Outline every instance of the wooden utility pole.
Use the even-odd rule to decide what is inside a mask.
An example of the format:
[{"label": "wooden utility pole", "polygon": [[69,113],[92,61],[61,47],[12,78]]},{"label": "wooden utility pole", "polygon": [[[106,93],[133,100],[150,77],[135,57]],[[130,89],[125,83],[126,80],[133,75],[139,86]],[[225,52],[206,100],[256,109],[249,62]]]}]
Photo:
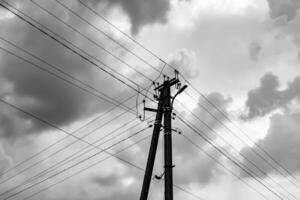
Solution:
[{"label": "wooden utility pole", "polygon": [[156,117],[154,125],[152,138],[149,152],[148,157],[144,179],[141,193],[140,200],[147,200],[149,191],[149,189],[152,177],[152,173],[155,159],[159,137],[161,125],[161,123],[163,115],[163,93],[160,93],[158,100],[159,100],[158,106],[157,110],[153,109],[149,109],[145,108],[145,110],[156,112]]},{"label": "wooden utility pole", "polygon": [[185,86],[177,92],[177,93],[172,99],[171,92],[171,87],[176,84],[180,85],[178,77],[176,77],[170,80],[165,80],[163,84],[154,89],[159,92],[158,105],[157,109],[147,108],[143,108],[147,111],[156,112],[156,118],[154,126],[152,138],[149,152],[148,157],[144,179],[141,193],[140,200],[147,200],[150,186],[155,158],[160,131],[161,127],[162,117],[164,117],[164,155],[165,159],[164,163],[165,185],[165,200],[173,200],[173,175],[172,152],[172,110],[173,102],[176,96],[182,92],[187,86]]},{"label": "wooden utility pole", "polygon": [[171,100],[170,81],[166,81],[165,80],[163,89],[164,97],[163,107],[164,113],[164,155],[165,159],[164,163],[165,177],[165,200],[173,200],[173,177],[172,173],[173,169],[172,158],[172,139],[171,114],[172,116]]}]

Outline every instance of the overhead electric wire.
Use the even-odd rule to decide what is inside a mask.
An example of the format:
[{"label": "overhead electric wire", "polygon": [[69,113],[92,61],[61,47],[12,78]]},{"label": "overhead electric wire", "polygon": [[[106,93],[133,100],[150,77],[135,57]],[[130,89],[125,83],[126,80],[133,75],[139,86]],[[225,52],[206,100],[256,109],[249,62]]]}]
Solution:
[{"label": "overhead electric wire", "polygon": [[66,26],[70,28],[72,30],[86,39],[90,42],[92,43],[114,58],[128,67],[148,80],[152,83],[153,81],[143,73],[134,68],[134,67],[122,59],[111,52],[94,40],[93,40],[84,34],[80,31],[64,21],[58,17],[42,6],[33,0],[30,0],[32,3],[36,5],[36,6],[44,11]]},{"label": "overhead electric wire", "polygon": [[277,197],[282,200],[286,200],[280,194],[268,185],[264,183],[264,181],[260,178],[256,177],[258,176],[252,175],[255,174],[252,170],[237,161],[228,155],[224,149],[225,148],[219,147],[217,145],[201,130],[200,130],[192,125],[179,115],[178,114],[178,119],[182,122],[195,133],[199,136],[205,141],[209,144],[220,153],[223,155],[239,168],[243,171],[248,175],[254,179],[265,188]]},{"label": "overhead electric wire", "polygon": [[[183,106],[189,113],[191,113],[193,117],[194,117],[200,122],[205,125],[208,129],[220,137],[221,140],[227,144],[234,150],[238,153],[257,170],[264,176],[266,177],[271,181],[277,186],[280,188],[292,197],[297,200],[297,197],[288,190],[275,180],[262,169],[259,166],[246,156],[239,152],[239,150],[233,146],[233,145],[226,141],[226,139],[221,135],[223,134],[218,134],[213,128],[209,126],[206,122],[201,119],[193,112],[182,103],[179,101],[178,101],[182,107]],[[235,136],[234,132],[233,135]]]},{"label": "overhead electric wire", "polygon": [[[19,171],[16,174],[5,179],[0,182],[0,185],[23,173],[28,170],[31,169],[41,163],[66,149],[71,146],[77,143],[80,140],[76,140],[66,145],[51,153],[51,154],[40,160]],[[101,128],[105,127],[105,126],[110,124],[110,123],[119,118],[128,112],[126,111],[125,111],[120,114],[116,116],[110,120],[101,125],[94,128],[93,129],[82,136],[79,138],[83,139],[90,135],[94,133]],[[135,117],[134,119],[136,119]],[[0,195],[1,197],[1,193]]]},{"label": "overhead electric wire", "polygon": [[[86,158],[81,160],[66,168],[42,180],[27,187],[21,190],[6,197],[2,200],[7,200],[20,194],[40,184],[45,182],[50,179],[55,177],[85,162],[90,159],[95,157],[104,152],[108,152],[108,150],[117,145],[139,134],[149,128],[150,126],[147,127],[142,129],[119,141],[103,149],[101,149],[98,147],[100,151]],[[110,153],[110,155],[113,155],[113,153]]]},{"label": "overhead electric wire", "polygon": [[[48,63],[43,60],[40,59],[24,49],[21,48],[12,43],[7,40],[4,39],[4,38],[0,38],[12,45],[16,47],[17,48],[22,49],[20,50],[24,51],[37,59],[56,69],[60,69]],[[91,87],[91,86],[88,85],[83,83],[83,82],[75,78],[76,81],[78,81],[86,86],[89,86],[90,89]],[[37,67],[38,66],[33,63],[27,60],[25,60],[25,61],[29,62]],[[58,76],[56,75],[50,71],[46,70],[47,72],[52,74],[53,75]],[[66,75],[68,75],[68,74],[61,70],[59,71],[62,72]],[[40,67],[39,68],[45,71],[45,69]],[[24,60],[24,58],[22,58],[18,56],[19,58]],[[82,88],[86,91],[88,91],[84,88]],[[14,54],[12,54],[16,56],[18,55]],[[66,81],[70,83],[67,79]],[[74,77],[71,77],[72,78],[74,79]],[[95,88],[91,88],[93,89],[95,89]],[[13,52],[8,52],[11,53]],[[70,75],[68,76],[70,77]],[[59,78],[61,78],[60,76]],[[97,92],[99,92],[98,90]]]},{"label": "overhead electric wire", "polygon": [[[31,117],[55,129],[56,129],[61,132],[71,136],[76,139],[82,141],[82,142],[92,146],[96,146],[95,145],[93,145],[87,141],[84,140],[79,137],[74,135],[63,129],[53,124],[52,123],[45,120],[36,115],[24,110],[21,108],[9,102],[4,100],[5,99],[0,98],[0,101],[9,106]],[[117,159],[122,160],[124,161],[122,162],[128,162],[120,158],[116,157]],[[111,153],[105,152],[109,154]],[[94,147],[96,148],[98,147]]]},{"label": "overhead electric wire", "polygon": [[[299,179],[292,174],[288,169],[281,164],[275,159],[273,157],[269,152],[264,149],[261,145],[256,142],[243,130],[232,120],[229,116],[216,105],[208,98],[199,91],[196,90],[196,88],[193,88],[196,92],[200,94],[202,98],[203,98],[215,109],[229,122],[245,136],[249,141],[253,143],[253,145],[259,149],[261,151],[269,158],[278,166],[288,175],[293,179],[300,184],[300,183]],[[279,173],[284,177],[286,177],[287,176],[280,171],[281,170],[275,170]],[[294,186],[295,186],[299,189],[300,189],[299,185],[295,184],[297,183],[292,182]],[[270,165],[273,165],[268,160],[264,161],[266,162]],[[190,95],[187,93],[186,93],[186,94]],[[190,83],[189,84],[190,86]]]},{"label": "overhead electric wire", "polygon": [[[55,186],[62,183],[71,178],[97,165],[112,157],[111,155],[110,155],[105,158],[100,160],[95,163],[80,170],[66,177],[61,180],[46,187],[22,199],[23,200],[27,200],[49,189],[50,189]],[[151,135],[149,135],[142,138],[130,145],[114,153],[114,155],[116,155],[132,147],[141,142],[146,140],[146,139],[150,138]],[[195,194],[184,188],[175,184],[173,186],[177,189],[195,198],[196,199],[202,200],[202,198],[201,198]],[[142,169],[138,168],[136,168],[140,170]],[[143,169],[142,171],[144,171]]]},{"label": "overhead electric wire", "polygon": [[[202,93],[195,87],[194,87],[192,83],[183,76],[185,75],[180,74],[180,75],[185,81],[185,82],[189,84],[194,91],[195,91],[203,98],[215,109],[219,112],[231,123],[242,133],[260,150],[278,166],[286,173],[297,182],[300,183],[299,179],[294,176],[288,169],[281,164],[275,159],[274,159],[272,155],[265,150],[262,146],[258,144],[249,137],[247,133],[240,128],[237,124],[233,122],[233,120],[216,105],[207,97]],[[170,64],[166,62],[156,54],[147,48],[141,43],[119,28],[105,17],[98,12],[96,10],[89,6],[81,0],[78,0],[79,3],[89,10],[108,24],[121,33],[140,47],[146,51],[154,57],[160,61],[164,62],[165,63],[171,68],[175,70],[177,70],[175,67]],[[292,182],[295,187],[299,188],[299,186],[293,182]],[[285,176],[278,170],[281,175]],[[57,0],[56,1],[61,4],[63,4]]]},{"label": "overhead electric wire", "polygon": [[[89,58],[84,55],[83,55],[77,51],[61,41],[41,28],[31,22],[23,17],[19,14],[6,6],[2,4],[4,2],[8,5],[24,15],[25,16],[33,21],[46,29],[53,34],[60,38],[66,42],[70,45],[74,47],[78,50],[84,53],[98,62],[103,66],[104,66],[135,85],[136,86],[145,89],[130,79],[109,66],[102,61],[89,54],[85,51],[72,44],[72,43],[58,35],[43,25],[21,11],[10,4],[3,0],[3,2],[0,2],[0,6],[1,6],[12,13],[17,17],[22,20],[26,23],[35,28],[39,31],[59,44],[66,48],[80,57],[89,63],[93,66],[99,69],[109,75],[123,84],[134,90],[136,92],[140,93],[136,88],[129,84],[124,81],[111,72],[110,72],[106,69],[105,69]],[[154,101],[154,100],[148,97],[145,97],[152,101]],[[140,94],[143,95],[144,97],[144,94]]]},{"label": "overhead electric wire", "polygon": [[[297,197],[288,190],[275,180],[263,170],[255,163],[247,157],[239,152],[237,148],[236,148],[231,144],[220,134],[219,134],[211,127],[204,121],[201,119],[193,112],[182,103],[179,101],[182,106],[190,113],[191,113],[193,117],[194,117],[200,122],[205,125],[208,129],[220,137],[221,140],[227,144],[234,150],[241,155],[243,159],[244,159],[248,162],[257,170],[264,176],[266,177],[285,192],[295,199],[297,200]],[[255,173],[256,176],[259,176],[257,175],[259,174]],[[252,169],[251,171],[253,171]]]},{"label": "overhead electric wire", "polygon": [[[35,176],[36,179],[36,177],[38,178],[41,174],[42,176],[46,173],[48,173],[57,169],[60,167],[65,165],[88,153],[94,150],[93,148],[89,149],[87,149],[91,147],[87,146],[82,148],[68,156],[68,158],[56,163],[57,164],[53,165],[55,167],[49,167],[48,169],[44,170],[40,173]],[[122,128],[123,128],[123,124],[122,126],[115,129],[107,134],[103,137],[93,142],[93,144],[94,144],[100,147],[102,145],[118,137],[135,128],[141,124],[136,124],[132,126],[123,131],[117,135],[114,136],[99,144],[96,144],[108,136]],[[77,155],[75,155],[79,153],[81,154]],[[30,181],[32,180],[31,178]]]},{"label": "overhead electric wire", "polygon": [[[26,159],[15,165],[2,173],[1,176],[2,176],[12,170],[15,169],[21,165],[27,162],[41,154],[54,146],[58,144],[69,137],[71,136],[69,135],[68,135],[64,137],[50,145],[38,152]],[[106,111],[100,115],[96,117],[88,123],[83,126],[82,126],[71,133],[75,133],[82,129],[86,127],[90,124],[103,117],[111,112],[116,108],[118,107],[116,106],[115,106],[110,109]],[[125,101],[124,102],[133,97],[135,96],[131,96],[130,98],[125,99]],[[134,107],[130,108],[133,109]],[[113,120],[116,119],[115,117]]]},{"label": "overhead electric wire", "polygon": [[[88,146],[81,148],[75,152],[74,152],[70,155],[69,155],[65,158],[64,158],[60,161],[53,164],[49,167],[46,169],[39,172],[35,175],[34,175],[29,178],[28,178],[21,183],[12,187],[9,189],[5,191],[0,194],[0,197],[15,190],[28,184],[46,175],[75,160],[83,155],[92,151],[96,149],[92,148],[86,151],[85,150],[90,147],[89,144]],[[128,131],[129,131],[135,128],[141,124],[136,124],[128,128],[117,135],[113,136],[115,137],[110,138],[103,142],[99,144],[98,143],[105,139],[107,137],[115,133],[126,126],[131,123],[136,119],[134,117],[134,120],[131,120],[127,122],[115,129],[106,134],[92,143],[93,145],[97,145],[100,148],[102,145],[107,143],[116,138],[121,136]]]},{"label": "overhead electric wire", "polygon": [[[32,194],[31,195],[24,198],[21,200],[27,200],[55,186],[62,183],[71,178],[75,176],[80,174],[80,173],[84,172],[89,169],[109,159],[113,157],[109,155],[110,156],[105,157],[105,158],[100,160],[95,163],[76,172],[66,177],[61,180],[46,187]],[[149,136],[144,137],[141,139],[137,141],[114,153],[113,155],[117,155],[122,152],[132,147],[133,147],[139,143],[146,140],[146,139],[150,138],[151,135],[147,135]]]},{"label": "overhead electric wire", "polygon": [[[119,42],[112,37],[108,34],[99,28],[94,25],[84,18],[82,17],[67,6],[59,1],[56,0],[57,4],[58,3],[70,12],[92,27],[103,35],[105,36],[116,44],[118,45],[135,57],[137,58],[144,63],[159,73],[161,72],[155,67],[144,59],[135,53]],[[96,14],[97,13],[91,10],[92,12]],[[82,4],[81,0],[80,2],[79,0],[78,2]],[[159,60],[163,62],[165,61]]]},{"label": "overhead electric wire", "polygon": [[263,193],[258,190],[257,189],[242,178],[232,170],[228,168],[221,162],[202,148],[194,141],[186,135],[183,133],[180,134],[190,143],[202,152],[206,154],[209,158],[213,160],[224,169],[241,181],[250,188],[261,196],[265,199],[267,200],[268,199]]},{"label": "overhead electric wire", "polygon": [[[217,117],[208,109],[203,105],[197,101],[194,97],[187,92],[185,93],[199,106],[211,116],[227,130],[236,138],[243,144],[247,146],[247,142],[245,141],[221,120]],[[284,174],[279,170],[271,163],[264,157],[254,148],[251,152],[252,152],[256,155],[270,167],[274,170],[279,173],[284,177],[285,177],[285,174]],[[290,180],[290,181],[293,185],[299,189],[300,189],[300,188],[297,184]],[[249,140],[252,141],[255,146],[257,146],[256,142]],[[187,110],[186,106],[183,105]]]},{"label": "overhead electric wire", "polygon": [[[46,64],[52,68],[56,69],[60,72],[76,81],[77,81],[86,86],[87,87],[97,90],[99,92],[98,90],[80,80],[75,77],[71,75],[70,75],[64,71],[42,59],[34,55],[28,51],[21,47],[20,47],[13,43],[1,37],[0,38],[16,48],[24,52],[42,62]],[[6,52],[18,57],[20,59],[31,64],[35,64],[32,66],[38,67],[39,69],[51,74],[52,75],[65,81],[66,80],[59,76],[58,76],[54,73],[39,66],[22,57],[18,56],[15,54],[3,48],[1,49],[5,51],[7,51]],[[121,106],[123,104],[133,98],[136,95],[133,95],[121,102],[117,102],[119,103],[114,107],[113,108],[108,110],[109,111],[102,114],[106,114],[108,113],[114,109]],[[26,162],[29,161],[27,160],[25,160],[21,162],[0,174],[0,176],[2,176],[6,173]],[[39,154],[45,151],[55,145],[54,143],[53,145],[51,145],[37,154],[34,155],[27,159],[31,159],[35,157]],[[67,83],[74,85],[76,87],[78,87],[68,80],[67,81],[66,79]],[[79,87],[79,89],[82,89],[82,87]],[[87,92],[89,91],[85,89],[84,91],[88,91]],[[107,95],[106,95],[107,97],[109,96]],[[62,140],[58,141],[61,142],[61,141]],[[102,99],[105,100],[107,99]]]},{"label": "overhead electric wire", "polygon": [[[39,69],[43,69],[45,68],[42,68],[34,63],[19,56],[1,47],[0,48],[0,49],[4,50],[4,51],[13,55],[33,65],[34,66],[39,68]],[[130,108],[129,108],[125,110],[126,111],[122,114],[124,114],[131,111],[135,108],[135,106]],[[58,76],[54,73],[53,73],[50,71],[45,69],[45,72],[46,71],[52,75],[57,76],[55,77],[60,77]],[[117,106],[118,108],[123,103],[128,100],[127,98],[125,101],[120,103],[113,108],[114,110]],[[9,178],[8,178],[0,182],[0,184],[2,184],[7,181],[11,179],[11,177]],[[10,172],[12,168],[10,169],[9,169],[2,173],[0,174],[2,175],[6,174],[9,170]],[[73,85],[71,81],[66,80],[66,82],[71,84]],[[58,142],[61,142],[62,140],[67,139],[65,138],[67,137],[63,138]],[[19,173],[13,176],[12,177],[16,177],[14,176],[21,174]],[[31,168],[29,167],[27,167],[26,170]],[[130,99],[135,96],[135,95],[129,98]],[[91,131],[90,134],[92,133]],[[19,163],[18,166],[20,165]],[[77,132],[76,130],[75,132]],[[13,168],[15,168],[14,166]],[[135,116],[135,113],[134,114]],[[22,171],[23,173],[23,170]]]},{"label": "overhead electric wire", "polygon": [[[63,70],[62,71],[62,67],[59,67],[52,64],[37,56],[25,49],[8,40],[3,37],[0,36],[0,39],[4,41],[14,47],[32,57],[45,64],[53,69],[54,69],[75,81],[76,82],[78,82],[84,86],[88,88],[88,89],[85,88],[79,85],[77,85],[73,82],[69,81],[69,80],[62,77],[49,70],[46,69],[25,58],[18,55],[17,54],[2,47],[1,49],[14,56],[22,60],[47,73],[68,83],[79,89],[92,95],[95,97],[108,102],[114,105],[118,105],[122,106],[126,109],[128,109],[128,107],[122,104],[114,98],[113,98],[96,88],[89,84],[88,84]],[[99,94],[104,96],[105,98],[101,97],[93,92],[100,93]],[[89,91],[91,90],[95,92]]]},{"label": "overhead electric wire", "polygon": [[[34,0],[30,0],[31,2],[44,11],[71,29],[95,45],[118,60],[125,65],[133,70],[137,73],[141,75],[152,83],[156,81],[161,75],[166,65],[166,63],[163,67],[162,70],[158,71],[159,72],[159,76],[154,80],[148,77],[143,73],[136,69],[131,65],[119,57],[115,55],[110,51],[105,48],[97,42],[93,40],[84,34],[80,31],[64,21],[36,2]],[[107,34],[103,31],[92,24],[83,18],[75,12],[65,5],[58,1],[56,1],[56,2],[83,21],[85,22],[104,35],[112,41],[121,47],[125,50],[129,52],[136,57],[137,57],[142,61],[148,65],[153,69],[157,71],[157,69],[145,60],[132,52],[132,51]],[[152,84],[150,84],[145,95],[144,96],[144,100],[147,96],[150,88]],[[138,92],[139,90],[139,85],[138,87]],[[139,91],[138,94],[140,93]]]},{"label": "overhead electric wire", "polygon": [[[49,70],[40,66],[29,60],[23,57],[18,55],[15,53],[0,46],[0,49],[5,52],[33,66],[57,78],[62,80],[67,83],[82,90],[83,91],[87,92],[87,93],[92,95],[97,98],[107,102],[114,105],[118,105],[116,104],[117,102],[120,108],[122,105],[126,109],[128,109],[128,107],[122,104],[116,100],[115,99],[116,103],[109,100],[97,94],[96,94],[81,86],[76,84],[73,82]],[[103,92],[103,96],[104,95],[108,97],[108,95],[105,95]],[[99,91],[98,91],[99,93],[101,92]],[[113,99],[110,97],[109,97],[109,98]],[[100,93],[102,94],[102,92]],[[130,112],[132,112],[131,110]]]}]

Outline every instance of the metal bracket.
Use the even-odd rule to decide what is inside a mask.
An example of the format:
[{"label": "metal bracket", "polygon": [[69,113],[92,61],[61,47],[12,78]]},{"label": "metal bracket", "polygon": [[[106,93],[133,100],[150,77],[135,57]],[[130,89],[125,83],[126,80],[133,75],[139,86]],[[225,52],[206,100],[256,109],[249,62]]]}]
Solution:
[{"label": "metal bracket", "polygon": [[144,111],[157,112],[159,111],[156,109],[144,107]]}]

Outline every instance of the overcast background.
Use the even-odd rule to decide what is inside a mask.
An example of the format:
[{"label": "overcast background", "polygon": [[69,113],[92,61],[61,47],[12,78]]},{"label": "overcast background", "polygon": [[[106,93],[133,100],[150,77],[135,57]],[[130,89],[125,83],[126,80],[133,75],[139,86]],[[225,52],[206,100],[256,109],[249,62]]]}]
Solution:
[{"label": "overcast background", "polygon": [[[142,44],[174,67],[215,105],[233,121],[234,125],[189,86],[187,91],[192,97],[185,94],[180,95],[174,105],[179,113],[202,130],[232,157],[255,173],[253,178],[236,166],[176,118],[173,122],[173,126],[191,139],[208,153],[214,160],[192,145],[179,134],[173,133],[174,180],[175,184],[205,200],[238,199],[244,200],[263,199],[262,195],[271,200],[279,198],[255,180],[261,180],[285,199],[300,199],[300,134],[300,31],[299,0],[107,0],[6,0],[0,1],[4,5],[11,5],[39,23],[68,41],[72,45],[82,49],[89,55],[109,65],[115,71],[107,70],[114,74],[119,73],[140,85],[141,89],[123,77],[130,88],[45,35],[0,6],[0,98],[70,133],[112,108],[112,104],[69,83],[58,78],[53,74],[59,74],[66,80],[71,80],[67,73],[81,81],[76,83],[82,87],[82,82],[109,96],[115,105],[132,95],[122,108],[117,108],[91,124],[85,129],[75,132],[76,137],[82,137],[97,126],[104,126],[84,139],[90,144],[130,120],[134,120],[131,124],[140,124],[137,128],[125,132],[124,137],[148,126],[147,121],[141,122],[135,113],[142,114],[142,106],[136,107],[136,103],[144,98],[131,88],[141,90],[151,85],[151,81],[143,77],[142,73],[151,80],[163,81],[159,71],[163,69],[163,73],[173,77],[173,70],[104,21],[81,4],[83,3],[104,16],[125,33]],[[20,187],[8,194],[4,192],[18,185],[39,172],[66,158],[87,145],[80,141],[51,157],[51,153],[74,142],[75,138],[69,137],[23,165],[12,169],[17,164],[66,136],[63,132],[47,125],[1,102],[0,104],[0,200],[30,185]],[[31,198],[33,199],[58,200],[79,199],[97,200],[138,199],[143,179],[143,172],[115,158],[111,158]],[[106,157],[104,153],[82,164],[9,199],[23,199]],[[150,140],[148,139],[117,155],[140,167],[145,167]],[[162,180],[152,182],[148,199],[163,199],[164,184]],[[159,175],[163,173],[162,136],[153,173]],[[148,130],[109,151],[115,152],[151,133],[152,129]],[[183,191],[174,188],[174,199],[198,199]],[[263,160],[252,152],[260,152],[262,147],[271,157]],[[285,167],[277,171],[265,161]],[[117,117],[128,107],[134,111]],[[232,135],[231,131],[248,142],[244,143]],[[108,147],[123,137],[111,141],[102,147]],[[208,125],[211,129],[200,123],[193,114]],[[36,162],[40,163],[28,170],[23,170]],[[147,99],[146,106],[157,106]],[[107,36],[123,46],[126,50],[111,40]],[[127,50],[145,60],[140,60]],[[259,169],[252,166],[251,162],[256,164]],[[153,87],[148,94],[152,97]],[[20,46],[23,50],[17,49],[14,45]],[[113,119],[107,126],[103,124]],[[95,153],[95,149],[85,156]],[[43,180],[46,176],[34,181]],[[66,9],[72,10],[77,16]],[[212,117],[207,110],[216,117]]]}]

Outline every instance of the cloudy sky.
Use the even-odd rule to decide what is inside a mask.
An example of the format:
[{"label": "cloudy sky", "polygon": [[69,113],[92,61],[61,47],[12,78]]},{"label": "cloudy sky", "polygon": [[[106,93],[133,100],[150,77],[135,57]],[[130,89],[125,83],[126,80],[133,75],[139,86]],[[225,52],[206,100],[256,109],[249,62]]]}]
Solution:
[{"label": "cloudy sky", "polygon": [[[149,126],[154,120],[152,113],[146,113],[145,120],[140,120],[138,116],[143,116],[143,95],[149,96],[145,106],[154,107],[152,81],[163,83],[163,75],[174,77],[174,67],[179,71],[182,84],[189,84],[188,89],[176,99],[174,105],[177,116],[173,121],[173,128],[183,133],[173,133],[174,199],[228,200],[233,199],[249,200],[258,199],[300,199],[300,124],[300,17],[298,12],[300,1],[292,0],[95,0],[0,0],[0,9],[0,199],[95,200],[138,199],[140,194],[152,130]],[[151,184],[149,199],[164,199],[164,180],[154,180]],[[153,174],[159,175],[163,173],[163,138],[161,136]]]}]

